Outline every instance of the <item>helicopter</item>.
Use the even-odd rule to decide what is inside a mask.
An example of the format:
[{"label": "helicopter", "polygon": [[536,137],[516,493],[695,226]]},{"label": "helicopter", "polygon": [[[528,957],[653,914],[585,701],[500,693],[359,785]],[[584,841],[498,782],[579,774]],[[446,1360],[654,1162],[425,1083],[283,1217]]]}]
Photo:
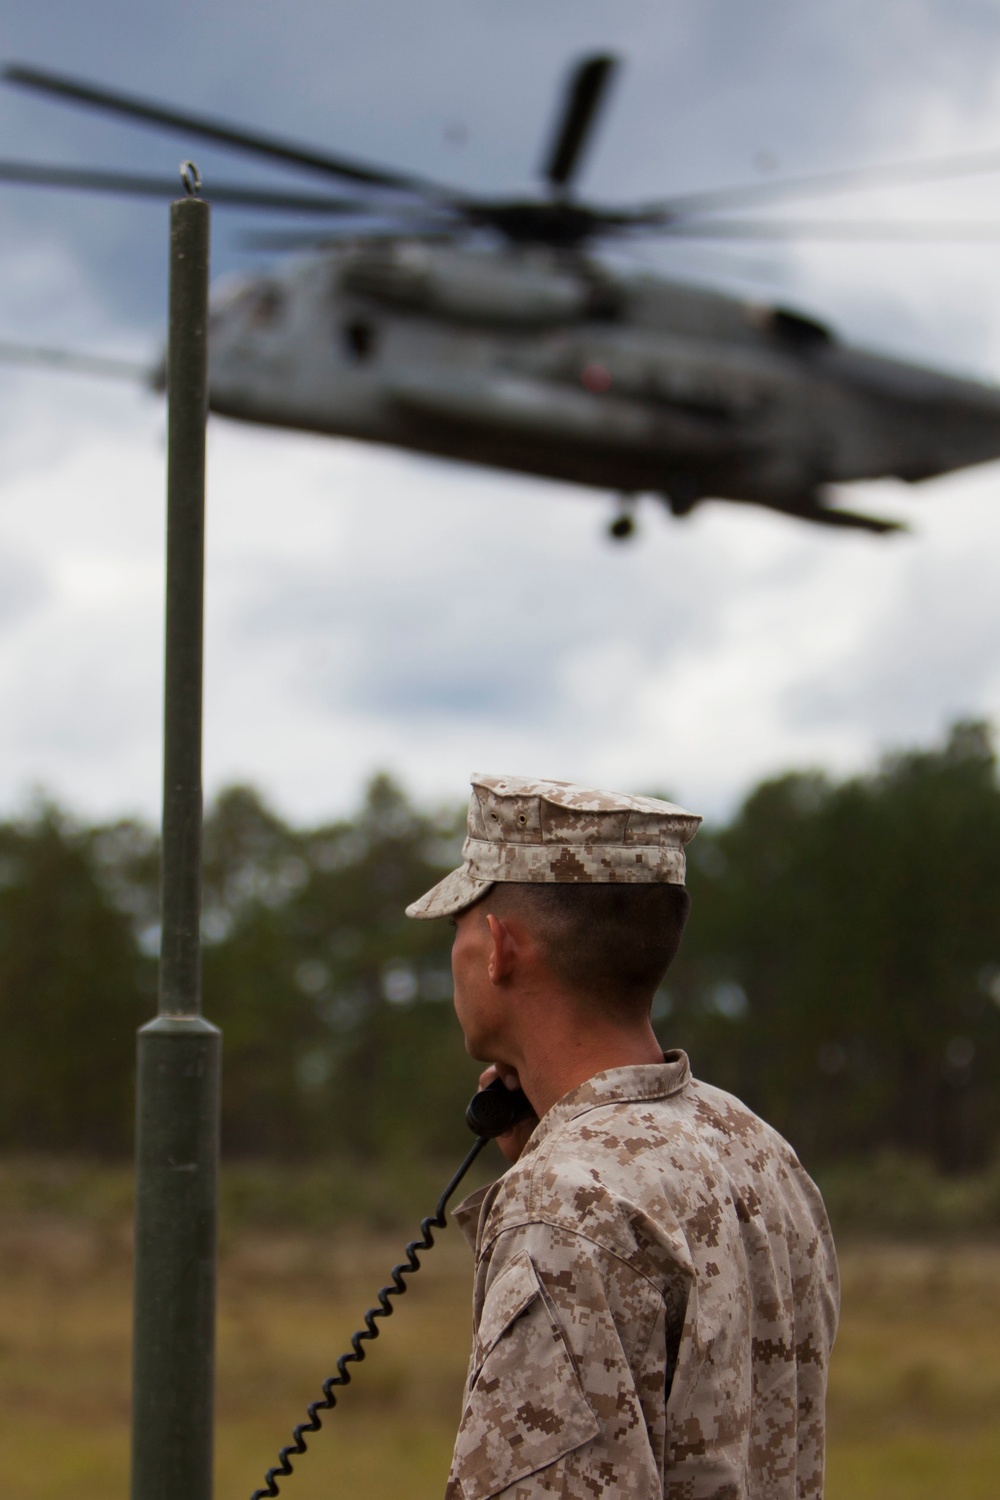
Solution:
[{"label": "helicopter", "polygon": [[[825,323],[788,307],[755,303],[652,273],[623,272],[593,251],[646,234],[715,240],[815,237],[995,237],[999,226],[938,227],[856,223],[796,224],[741,212],[785,199],[997,169],[997,152],[768,182],[690,194],[625,208],[588,204],[573,191],[618,61],[604,54],[582,58],[571,72],[543,160],[544,195],[532,199],[472,195],[418,176],[345,158],[32,66],[9,65],[2,72],[8,84],[354,186],[355,197],[215,183],[204,195],[215,204],[349,221],[344,227],[259,235],[257,244],[290,252],[264,273],[242,274],[213,288],[210,311],[209,409],[239,421],[340,436],[582,486],[618,497],[608,530],[618,540],[633,534],[636,498],[655,495],[674,516],[686,516],[708,498],[758,506],[818,524],[881,534],[906,528],[902,523],[852,511],[835,502],[831,487],[890,476],[911,483],[1000,457],[1000,389],[846,346]],[[117,172],[0,161],[0,181],[135,195],[176,196],[177,182]]]}]

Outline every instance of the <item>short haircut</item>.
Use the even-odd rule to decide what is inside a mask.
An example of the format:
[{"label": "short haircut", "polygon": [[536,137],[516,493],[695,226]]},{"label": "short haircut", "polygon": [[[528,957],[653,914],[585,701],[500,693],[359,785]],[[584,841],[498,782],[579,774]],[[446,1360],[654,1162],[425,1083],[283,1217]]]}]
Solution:
[{"label": "short haircut", "polygon": [[548,966],[567,989],[604,1010],[631,1014],[646,1007],[678,951],[690,908],[690,897],[684,886],[666,883],[557,883],[497,882],[481,900],[483,910],[519,916],[541,943]]}]

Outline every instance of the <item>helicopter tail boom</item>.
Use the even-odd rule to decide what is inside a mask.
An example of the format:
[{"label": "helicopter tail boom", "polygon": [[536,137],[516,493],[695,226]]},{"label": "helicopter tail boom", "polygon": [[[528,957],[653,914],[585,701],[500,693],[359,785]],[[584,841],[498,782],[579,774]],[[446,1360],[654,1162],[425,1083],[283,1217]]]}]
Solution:
[{"label": "helicopter tail boom", "polygon": [[795,501],[786,503],[774,501],[757,502],[782,513],[796,516],[819,525],[866,531],[871,534],[884,535],[909,531],[909,527],[903,522],[865,515],[861,513],[829,506],[818,494],[814,493]]}]

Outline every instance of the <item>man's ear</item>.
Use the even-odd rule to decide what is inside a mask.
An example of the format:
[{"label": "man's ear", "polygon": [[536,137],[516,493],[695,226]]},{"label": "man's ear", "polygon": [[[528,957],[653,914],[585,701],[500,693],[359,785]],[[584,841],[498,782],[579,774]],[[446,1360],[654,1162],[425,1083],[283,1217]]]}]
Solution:
[{"label": "man's ear", "polygon": [[491,938],[491,951],[488,963],[488,976],[493,985],[498,985],[508,978],[513,971],[516,951],[516,945],[509,926],[503,920],[492,913],[487,913],[486,918]]}]

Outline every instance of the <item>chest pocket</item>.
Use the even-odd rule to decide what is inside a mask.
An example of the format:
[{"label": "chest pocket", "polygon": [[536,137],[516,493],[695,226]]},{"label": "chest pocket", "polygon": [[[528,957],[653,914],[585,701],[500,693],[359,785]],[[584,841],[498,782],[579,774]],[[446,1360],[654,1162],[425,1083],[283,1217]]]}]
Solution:
[{"label": "chest pocket", "polygon": [[544,1468],[597,1435],[599,1425],[585,1397],[557,1314],[545,1295],[528,1253],[521,1251],[512,1260],[487,1292],[477,1335],[472,1382],[456,1443],[453,1474],[467,1500],[487,1500],[526,1476]]}]

